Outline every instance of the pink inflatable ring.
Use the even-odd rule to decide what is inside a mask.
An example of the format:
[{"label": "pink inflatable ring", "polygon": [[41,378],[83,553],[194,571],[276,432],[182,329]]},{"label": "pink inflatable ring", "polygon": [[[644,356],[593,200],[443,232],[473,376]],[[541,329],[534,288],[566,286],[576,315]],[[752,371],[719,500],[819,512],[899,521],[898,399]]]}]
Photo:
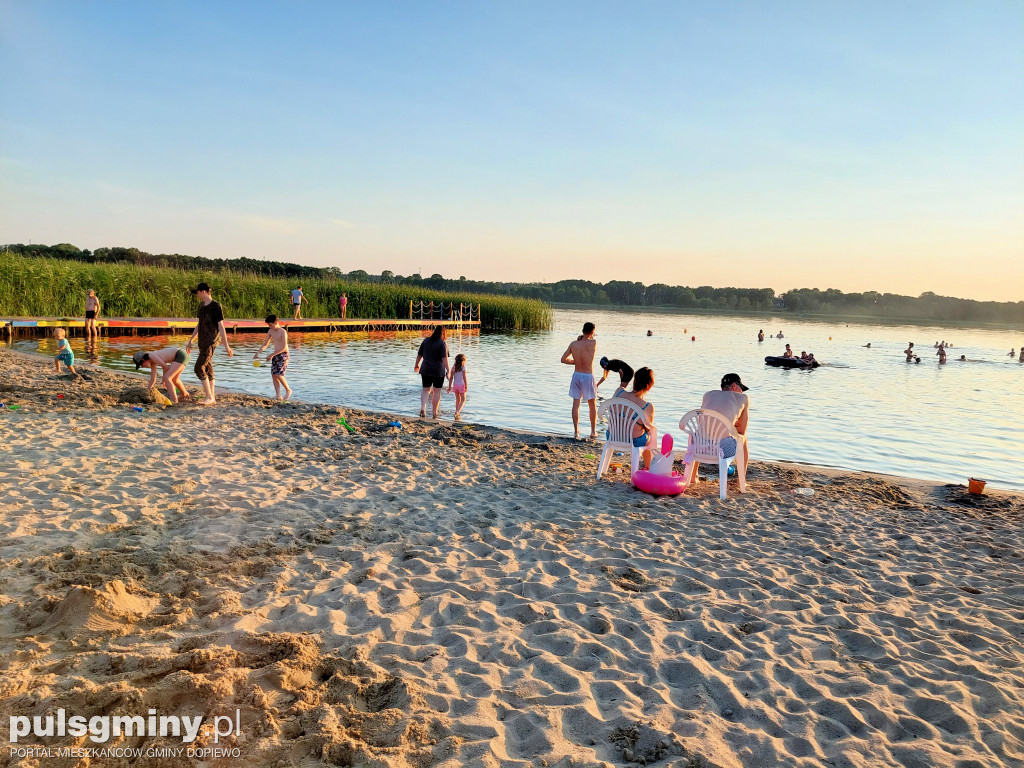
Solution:
[{"label": "pink inflatable ring", "polygon": [[670,475],[655,474],[645,470],[639,470],[631,474],[631,479],[634,485],[639,490],[654,495],[678,495],[686,490],[687,482],[681,474],[674,472]]}]

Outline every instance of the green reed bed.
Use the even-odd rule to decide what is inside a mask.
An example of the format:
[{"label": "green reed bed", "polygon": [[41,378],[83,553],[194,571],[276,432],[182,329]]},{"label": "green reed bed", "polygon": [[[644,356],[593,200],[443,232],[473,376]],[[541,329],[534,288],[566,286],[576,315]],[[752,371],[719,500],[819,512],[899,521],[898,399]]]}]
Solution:
[{"label": "green reed bed", "polygon": [[[61,317],[83,315],[86,289],[94,288],[101,301],[103,316],[128,317],[189,317],[195,314],[197,302],[188,290],[201,281],[207,281],[229,318],[261,318],[272,312],[286,318],[292,315],[290,292],[298,283],[294,280],[226,271],[214,273],[158,267],[145,267],[127,263],[94,264],[0,253],[0,316]],[[410,301],[416,303],[415,317],[419,318],[418,301],[481,305],[481,327],[490,330],[543,330],[552,327],[551,307],[541,301],[500,296],[439,292],[412,286],[347,282],[333,279],[313,279],[300,282],[307,302],[301,311],[305,318],[327,318],[339,316],[339,298],[343,292],[348,293],[348,318],[395,319],[408,318]]]}]

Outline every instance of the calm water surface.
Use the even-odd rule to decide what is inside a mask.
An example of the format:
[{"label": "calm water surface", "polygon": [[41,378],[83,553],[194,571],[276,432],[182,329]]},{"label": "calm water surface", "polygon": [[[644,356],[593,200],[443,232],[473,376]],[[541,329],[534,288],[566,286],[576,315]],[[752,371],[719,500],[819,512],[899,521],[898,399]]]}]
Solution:
[{"label": "calm water surface", "polygon": [[[984,478],[996,487],[1024,489],[1024,454],[1021,437],[1024,420],[1024,366],[1006,353],[1024,343],[1023,332],[827,322],[610,311],[555,310],[555,328],[551,332],[449,336],[450,352],[467,354],[470,386],[464,420],[554,434],[571,434],[569,384],[572,368],[559,363],[560,356],[588,319],[597,324],[598,354],[624,359],[634,367],[652,366],[657,380],[650,396],[660,429],[677,432],[676,424],[726,372],[736,371],[751,389],[750,445],[753,458],[796,461],[909,476],[945,482],[965,482],[969,475]],[[412,370],[420,334],[290,334],[291,360],[287,376],[297,399],[413,415],[419,411],[419,378]],[[274,395],[268,367],[254,368],[250,358],[264,337],[253,334],[234,338],[235,357],[229,360],[220,349],[215,358],[217,385],[259,394]],[[108,368],[134,370],[130,356],[135,350],[185,344],[186,336],[103,338],[96,361]],[[781,353],[787,341],[796,351],[809,350],[826,365],[812,372],[765,367],[763,357]],[[939,366],[931,344],[942,339],[954,344],[947,365]],[[53,339],[17,342],[16,348],[54,354]],[[911,339],[920,350],[922,364],[906,364],[901,353]],[[759,327],[768,335],[783,330],[785,340],[755,341]],[[452,415],[455,399],[447,393],[442,400],[442,418]],[[71,340],[77,355],[85,357],[82,339]],[[600,390],[612,394],[614,373]],[[196,385],[190,366],[182,380]],[[961,353],[973,362],[958,362]]]}]

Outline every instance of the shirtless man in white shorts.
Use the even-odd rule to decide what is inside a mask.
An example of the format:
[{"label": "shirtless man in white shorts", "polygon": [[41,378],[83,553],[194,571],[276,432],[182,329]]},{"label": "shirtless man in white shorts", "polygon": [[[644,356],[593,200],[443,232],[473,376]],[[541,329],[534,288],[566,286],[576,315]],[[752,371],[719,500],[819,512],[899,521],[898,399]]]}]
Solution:
[{"label": "shirtless man in white shorts", "polygon": [[569,393],[573,400],[572,415],[575,439],[579,439],[579,416],[580,400],[588,400],[591,428],[590,439],[596,439],[596,390],[593,369],[596,347],[596,341],[594,337],[595,327],[592,322],[584,323],[582,336],[570,344],[561,359],[562,363],[574,366],[575,370],[571,381]]}]

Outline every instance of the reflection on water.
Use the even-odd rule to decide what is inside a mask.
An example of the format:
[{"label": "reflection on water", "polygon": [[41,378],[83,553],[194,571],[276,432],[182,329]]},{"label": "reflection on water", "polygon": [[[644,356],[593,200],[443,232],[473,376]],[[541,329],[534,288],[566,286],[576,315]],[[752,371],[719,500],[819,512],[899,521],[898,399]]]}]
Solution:
[{"label": "reflection on water", "polygon": [[[1008,349],[1024,345],[1024,334],[1003,331],[797,321],[787,317],[757,319],[617,311],[556,310],[553,332],[449,336],[450,354],[466,353],[469,389],[463,420],[541,432],[571,434],[569,383],[572,369],[558,361],[587,319],[597,323],[598,356],[620,357],[636,368],[646,365],[655,369],[656,383],[650,395],[660,429],[672,431],[682,414],[699,405],[704,391],[717,386],[724,372],[738,372],[751,390],[751,450],[754,458],[797,461],[962,483],[971,475],[987,479],[992,486],[1024,489],[1024,451],[1020,450],[1024,408],[1024,365],[1007,356]],[[420,379],[412,370],[421,335],[413,333],[334,334],[292,333],[288,378],[297,399],[414,415],[418,412]],[[251,333],[231,339],[237,355],[229,360],[221,349],[214,358],[218,385],[273,397],[269,367],[253,368],[250,359],[264,337]],[[86,355],[82,339],[70,340],[77,356],[113,369],[134,370],[130,357],[135,350],[185,344],[186,336],[102,338],[97,351]],[[812,372],[765,367],[764,356],[781,354],[785,344],[814,353],[824,366]],[[53,338],[17,342],[16,348],[55,354]],[[947,364],[938,366],[932,342],[943,339],[953,344]],[[908,365],[900,352],[913,340],[923,362]],[[444,395],[441,416],[451,418],[455,398]],[[755,341],[761,327],[769,337],[782,330],[786,339]],[[197,386],[190,370],[182,381]],[[611,395],[613,381],[601,388]]]}]

